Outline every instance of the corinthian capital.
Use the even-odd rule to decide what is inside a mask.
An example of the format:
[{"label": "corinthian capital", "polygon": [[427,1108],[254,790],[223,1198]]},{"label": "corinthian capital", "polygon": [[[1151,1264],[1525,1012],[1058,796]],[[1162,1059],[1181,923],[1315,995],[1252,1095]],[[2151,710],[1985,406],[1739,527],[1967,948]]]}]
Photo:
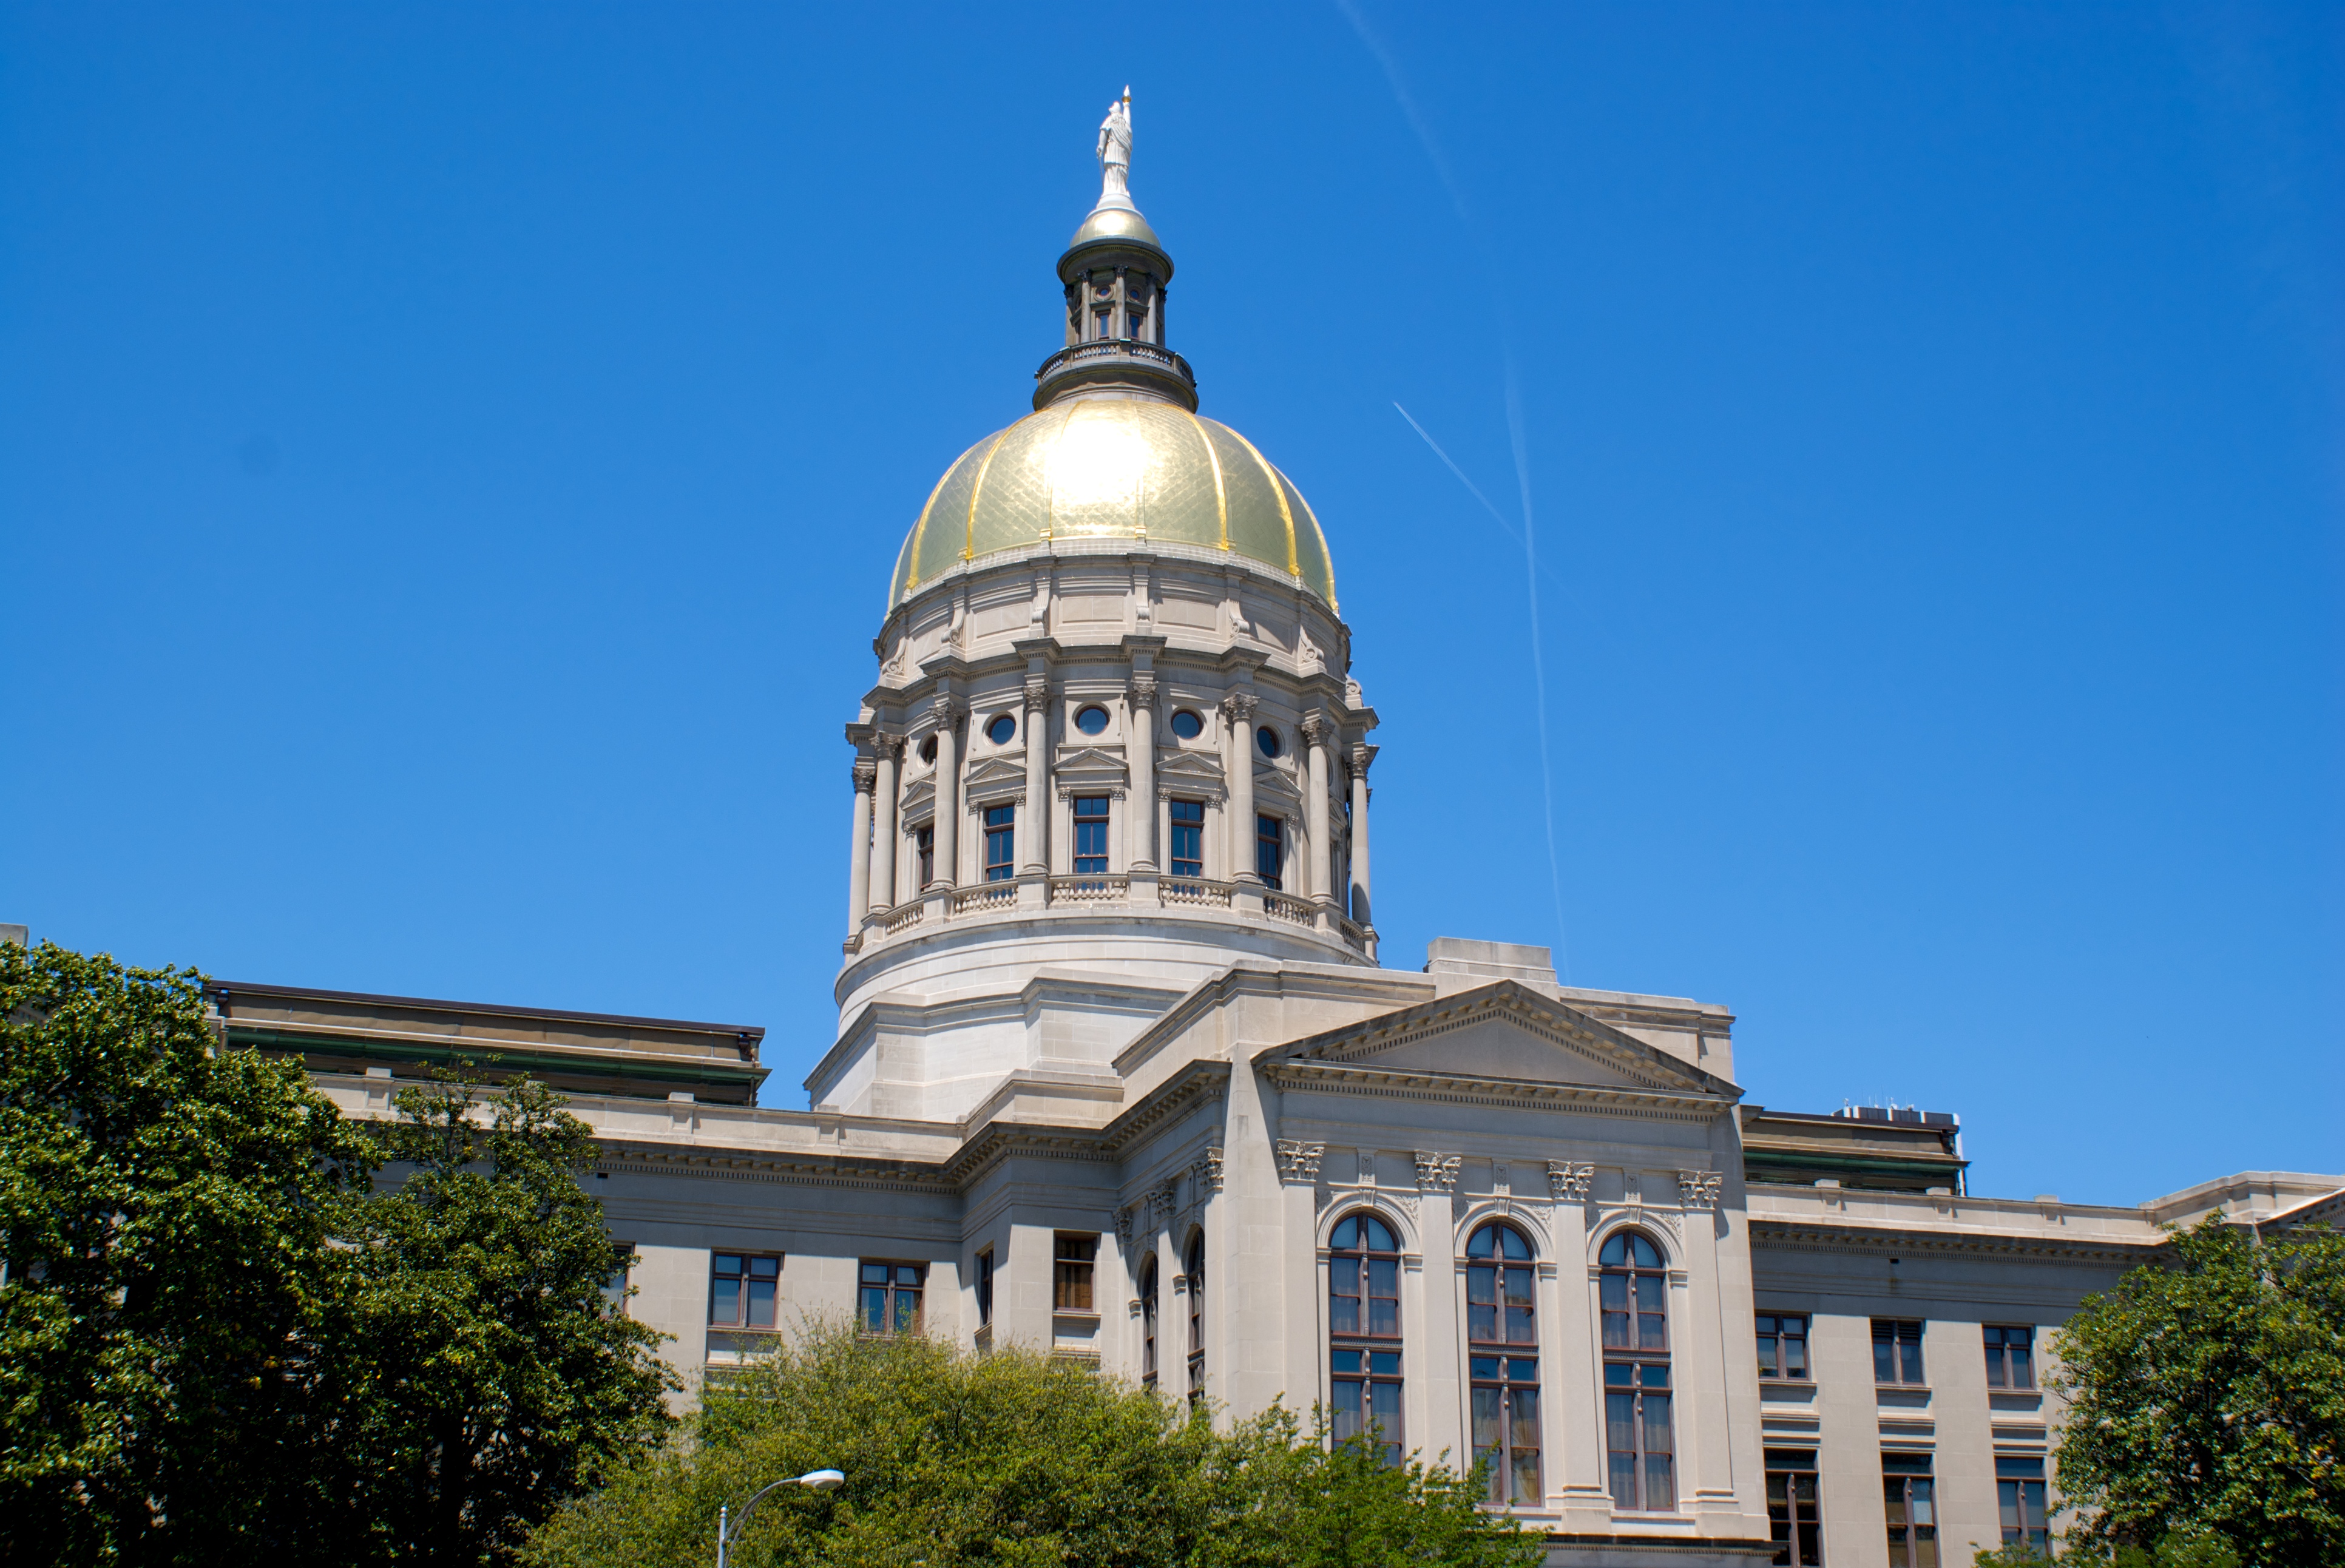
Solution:
[{"label": "corinthian capital", "polygon": [[1321,744],[1327,737],[1330,727],[1325,715],[1316,709],[1304,713],[1299,725],[1307,744],[1315,746]]},{"label": "corinthian capital", "polygon": [[852,772],[853,787],[858,793],[870,794],[876,787],[877,765],[875,761],[866,758],[859,758],[853,764]]},{"label": "corinthian capital", "polygon": [[1251,692],[1233,692],[1224,696],[1219,708],[1226,720],[1234,729],[1251,724],[1258,704],[1258,698]]},{"label": "corinthian capital", "polygon": [[1046,678],[1040,675],[1031,675],[1027,678],[1023,687],[1023,707],[1029,711],[1038,711],[1047,707],[1049,700],[1049,685]]},{"label": "corinthian capital", "polygon": [[939,726],[949,727],[969,712],[966,700],[951,693],[939,693],[931,701],[931,710]]},{"label": "corinthian capital", "polygon": [[1152,710],[1156,704],[1158,694],[1158,683],[1152,673],[1135,673],[1131,679],[1127,693],[1128,699],[1133,710]]},{"label": "corinthian capital", "polygon": [[1348,759],[1353,775],[1364,782],[1367,779],[1370,768],[1379,748],[1359,742],[1351,747]]}]

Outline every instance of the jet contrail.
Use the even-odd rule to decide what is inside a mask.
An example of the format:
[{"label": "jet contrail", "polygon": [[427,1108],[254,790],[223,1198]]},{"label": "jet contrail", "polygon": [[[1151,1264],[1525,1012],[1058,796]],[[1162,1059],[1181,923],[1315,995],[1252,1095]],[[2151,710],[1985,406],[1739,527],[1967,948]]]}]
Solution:
[{"label": "jet contrail", "polygon": [[[1560,971],[1568,984],[1569,976],[1568,936],[1555,829],[1547,698],[1537,586],[1538,566],[1531,492],[1518,378],[1508,321],[1501,318],[1499,339],[1510,442],[1522,506],[1522,529],[1518,535],[1466,474],[1396,401],[1396,407],[1488,512],[1525,546],[1543,810]],[[1396,104],[1432,165],[1468,238],[1487,256],[1488,251],[1457,179],[1410,92],[1397,62],[1367,24],[1354,0],[1333,1],[1382,70]]]}]

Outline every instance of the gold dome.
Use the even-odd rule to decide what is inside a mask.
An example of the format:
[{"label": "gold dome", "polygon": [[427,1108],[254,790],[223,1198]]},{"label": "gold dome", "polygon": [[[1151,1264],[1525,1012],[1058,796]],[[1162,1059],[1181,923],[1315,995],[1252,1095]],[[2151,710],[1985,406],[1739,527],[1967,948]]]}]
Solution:
[{"label": "gold dome", "polygon": [[1054,539],[1108,538],[1174,542],[1232,551],[1286,576],[1336,609],[1331,559],[1316,518],[1296,487],[1238,432],[1173,404],[1138,399],[1078,399],[1041,410],[969,449],[940,479],[899,554],[891,589],[891,606],[962,561]]}]

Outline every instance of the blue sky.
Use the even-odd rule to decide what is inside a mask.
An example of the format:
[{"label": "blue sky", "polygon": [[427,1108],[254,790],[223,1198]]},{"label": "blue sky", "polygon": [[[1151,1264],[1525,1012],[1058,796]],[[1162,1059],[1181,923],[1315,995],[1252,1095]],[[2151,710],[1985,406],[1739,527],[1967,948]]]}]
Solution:
[{"label": "blue sky", "polygon": [[[1205,400],[1298,481],[1325,521],[1378,733],[1376,873],[1386,962],[1413,968],[1436,934],[1554,944],[1575,983],[1728,1004],[1751,1099],[1791,1109],[1890,1098],[1962,1113],[1978,1190],[2127,1203],[2234,1168],[2345,1169],[2340,1013],[2345,324],[2345,23],[2332,6],[1410,6],[1359,2],[1134,13],[1128,31],[1055,7],[23,5],[0,9],[0,652],[8,674],[0,915],[69,946],[239,979],[763,1024],[780,1105],[832,1037],[853,719],[895,550],[938,472],[971,440],[1015,418],[1058,331],[1053,259],[1096,191],[1091,129],[1127,80],[1138,104],[1134,192],[1180,265],[1172,323]],[[1522,516],[1535,525],[1558,879],[1548,878]],[[1504,515],[1496,522],[1401,419],[1405,404]]]}]

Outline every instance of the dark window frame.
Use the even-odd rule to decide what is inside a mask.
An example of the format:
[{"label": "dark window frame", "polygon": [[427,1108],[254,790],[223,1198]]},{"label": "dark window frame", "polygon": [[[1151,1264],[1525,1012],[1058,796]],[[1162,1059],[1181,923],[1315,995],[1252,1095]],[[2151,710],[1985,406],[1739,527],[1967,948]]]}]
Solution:
[{"label": "dark window frame", "polygon": [[1187,1351],[1188,1401],[1194,1408],[1204,1397],[1205,1356],[1203,1288],[1205,1273],[1205,1240],[1203,1229],[1193,1232],[1186,1248],[1184,1261],[1186,1280],[1188,1330]]},{"label": "dark window frame", "polygon": [[993,1319],[996,1258],[994,1248],[988,1246],[976,1255],[974,1271],[974,1293],[980,1328],[990,1326]]},{"label": "dark window frame", "polygon": [[[927,1263],[909,1259],[865,1258],[858,1259],[857,1321],[861,1333],[886,1336],[923,1331]],[[875,1304],[880,1309],[876,1323],[871,1311]],[[880,1280],[871,1278],[874,1270],[883,1271]],[[903,1306],[909,1300],[909,1322]]]},{"label": "dark window frame", "polygon": [[1011,880],[1015,875],[1015,829],[1016,807],[1013,803],[982,808],[981,821],[984,842],[983,881],[993,882]]},{"label": "dark window frame", "polygon": [[[1754,1314],[1759,1358],[1759,1375],[1762,1381],[1808,1384],[1813,1381],[1813,1362],[1809,1354],[1811,1315],[1804,1312],[1761,1312]],[[1796,1346],[1800,1370],[1796,1371],[1786,1370],[1792,1358],[1792,1347]]]},{"label": "dark window frame", "polygon": [[1939,1519],[1934,1499],[1934,1482],[1929,1455],[1883,1455],[1883,1496],[1889,1568],[1943,1568],[1938,1541]]},{"label": "dark window frame", "polygon": [[1875,1381],[1878,1387],[1927,1387],[1926,1366],[1923,1352],[1925,1325],[1924,1320],[1876,1319],[1871,1320]]},{"label": "dark window frame", "polygon": [[1764,1476],[1771,1537],[1778,1545],[1771,1563],[1783,1568],[1822,1568],[1821,1478],[1814,1451],[1769,1449],[1764,1452]]},{"label": "dark window frame", "polygon": [[1171,875],[1179,877],[1203,878],[1205,803],[1200,799],[1175,798],[1167,800],[1168,833],[1168,860]]},{"label": "dark window frame", "polygon": [[915,825],[911,831],[917,865],[917,887],[924,888],[935,880],[935,829],[932,822]]},{"label": "dark window frame", "polygon": [[1152,1251],[1142,1262],[1138,1285],[1142,1317],[1142,1382],[1143,1387],[1154,1391],[1159,1381],[1159,1310],[1158,1292],[1161,1276],[1157,1259]]},{"label": "dark window frame", "polygon": [[[1400,1284],[1404,1262],[1398,1233],[1388,1219],[1368,1209],[1348,1212],[1330,1231],[1328,1288],[1329,1371],[1334,1407],[1332,1436],[1339,1442],[1357,1438],[1379,1446],[1385,1462],[1396,1465],[1406,1452],[1405,1393]],[[1379,1302],[1389,1302],[1389,1318],[1379,1316]],[[1347,1273],[1354,1290],[1344,1291]]]},{"label": "dark window frame", "polygon": [[1669,1317],[1668,1254],[1658,1240],[1641,1230],[1622,1229],[1607,1239],[1599,1255],[1599,1289],[1604,1377],[1607,1482],[1617,1512],[1657,1513],[1677,1511],[1674,1429],[1675,1397]]},{"label": "dark window frame", "polygon": [[2019,1542],[2047,1549],[2050,1543],[2048,1492],[2043,1458],[2031,1456],[1997,1455],[1996,1473],[2000,1540],[2005,1543]]},{"label": "dark window frame", "polygon": [[1266,887],[1274,891],[1283,890],[1283,870],[1285,845],[1284,820],[1277,816],[1257,813],[1254,863],[1256,875]]},{"label": "dark window frame", "polygon": [[[707,1327],[731,1330],[764,1332],[774,1330],[778,1313],[778,1275],[783,1254],[711,1250]],[[726,1282],[732,1283],[733,1317],[718,1317],[720,1293]],[[764,1322],[757,1322],[757,1285],[765,1285]]]},{"label": "dark window frame", "polygon": [[1112,799],[1111,795],[1074,795],[1071,802],[1072,867],[1075,875],[1103,875],[1109,873],[1111,835]]},{"label": "dark window frame", "polygon": [[1477,1460],[1486,1452],[1492,1456],[1488,1502],[1497,1505],[1542,1503],[1544,1491],[1535,1252],[1522,1229],[1499,1220],[1477,1226],[1466,1247],[1466,1284],[1469,1385],[1469,1444]]},{"label": "dark window frame", "polygon": [[2034,1391],[2036,1388],[2034,1366],[2035,1329],[2033,1325],[1984,1324],[1982,1330],[1988,1388],[2013,1391]]},{"label": "dark window frame", "polygon": [[1095,1232],[1054,1232],[1053,1260],[1053,1312],[1095,1312],[1097,1258],[1101,1237]]}]

